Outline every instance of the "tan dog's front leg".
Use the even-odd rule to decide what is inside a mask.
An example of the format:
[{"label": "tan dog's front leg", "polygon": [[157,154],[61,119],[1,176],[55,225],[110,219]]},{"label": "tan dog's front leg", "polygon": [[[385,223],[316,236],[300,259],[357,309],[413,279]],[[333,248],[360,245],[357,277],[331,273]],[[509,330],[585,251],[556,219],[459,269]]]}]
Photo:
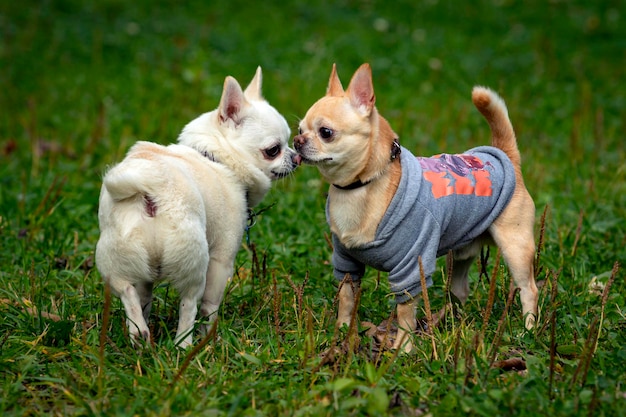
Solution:
[{"label": "tan dog's front leg", "polygon": [[338,317],[336,326],[341,327],[345,324],[350,326],[353,312],[356,307],[355,303],[356,301],[355,292],[358,288],[358,284],[354,283],[350,278],[345,278],[340,287],[339,294]]},{"label": "tan dog's front leg", "polygon": [[397,310],[398,330],[396,338],[393,345],[393,349],[403,348],[406,353],[410,352],[412,349],[412,338],[417,326],[416,315],[416,299],[411,300],[397,305]]}]

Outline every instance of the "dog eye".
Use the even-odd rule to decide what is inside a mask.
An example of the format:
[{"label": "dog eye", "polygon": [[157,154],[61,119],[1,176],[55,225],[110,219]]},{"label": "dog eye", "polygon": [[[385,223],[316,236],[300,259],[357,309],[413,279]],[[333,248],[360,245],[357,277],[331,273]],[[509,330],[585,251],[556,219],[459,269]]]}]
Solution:
[{"label": "dog eye", "polygon": [[298,130],[298,134],[301,135],[303,133],[302,128],[299,127]]},{"label": "dog eye", "polygon": [[281,150],[281,149],[280,145],[276,145],[274,146],[264,150],[264,152],[265,156],[269,159],[273,159],[277,157],[279,154]]},{"label": "dog eye", "polygon": [[334,132],[333,131],[333,130],[326,127],[322,127],[319,129],[319,133],[322,139],[328,139],[332,137]]}]

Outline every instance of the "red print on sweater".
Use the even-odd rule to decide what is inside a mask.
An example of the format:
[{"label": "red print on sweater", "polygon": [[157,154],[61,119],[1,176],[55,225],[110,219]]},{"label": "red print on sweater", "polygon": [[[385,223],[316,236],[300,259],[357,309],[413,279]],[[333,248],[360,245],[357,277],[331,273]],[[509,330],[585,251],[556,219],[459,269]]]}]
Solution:
[{"label": "red print on sweater", "polygon": [[457,154],[459,155],[441,154],[429,158],[421,157],[417,158],[423,170],[423,177],[432,184],[432,190],[434,198],[439,198],[451,195],[461,195],[492,196],[492,185],[489,175],[489,171],[485,168],[492,165],[489,163],[485,164],[477,157],[471,155]]}]

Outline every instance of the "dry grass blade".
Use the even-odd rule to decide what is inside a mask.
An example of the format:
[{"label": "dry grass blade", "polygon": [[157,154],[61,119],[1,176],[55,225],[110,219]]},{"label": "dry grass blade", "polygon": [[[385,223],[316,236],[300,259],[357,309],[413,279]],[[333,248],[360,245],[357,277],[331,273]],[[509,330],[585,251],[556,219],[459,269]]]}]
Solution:
[{"label": "dry grass blade", "polygon": [[217,326],[219,319],[215,318],[210,329],[200,342],[192,349],[186,357],[181,366],[179,370],[174,377],[170,385],[169,389],[171,390],[173,387],[182,376],[192,361],[203,348],[211,341],[215,339],[217,332]]},{"label": "dry grass blade", "polygon": [[110,316],[111,296],[111,292],[109,284],[104,284],[104,302],[102,319],[102,323],[99,340],[99,366],[100,364],[98,375],[103,375],[104,367],[104,358],[105,342],[107,337],[108,327]]},{"label": "dry grass blade", "polygon": [[427,333],[431,340],[433,354],[433,358],[436,360],[438,359],[438,355],[436,347],[436,344],[433,333],[433,318],[429,300],[427,284],[421,257],[422,256],[418,257],[418,262],[420,270],[420,276],[422,292],[422,296],[424,301],[424,305],[427,322]]},{"label": "dry grass blade", "polygon": [[496,285],[497,275],[499,270],[500,262],[500,251],[498,248],[496,255],[495,263],[490,279],[490,284],[488,296],[488,301],[483,312],[483,323],[480,336],[480,342],[484,341],[484,337],[493,307],[495,299]]},{"label": "dry grass blade", "polygon": [[584,385],[586,378],[587,371],[594,353],[593,350],[594,341],[597,336],[598,330],[598,325],[599,321],[597,316],[593,318],[593,319],[589,327],[589,333],[584,345],[582,354],[570,382],[570,390],[577,384],[580,375],[585,375],[581,380],[581,384]]},{"label": "dry grass blade", "polygon": [[553,278],[551,296],[550,305],[552,310],[549,321],[550,327],[550,361],[549,370],[550,374],[549,379],[549,397],[553,399],[553,390],[552,390],[555,372],[556,356],[556,311],[557,313],[556,297],[558,293],[558,278],[560,274],[560,269],[558,272],[553,274]]},{"label": "dry grass blade", "polygon": [[537,252],[535,258],[534,270],[535,274],[534,274],[536,279],[540,272],[540,261],[543,248],[546,228],[546,220],[549,208],[549,205],[546,205],[542,214],[540,223],[540,227],[539,240],[537,246]]},{"label": "dry grass blade", "polygon": [[280,326],[280,294],[278,290],[277,282],[275,274],[276,273],[272,273],[273,297],[273,307],[274,327],[276,336],[277,346],[280,346],[281,335]]},{"label": "dry grass blade", "polygon": [[304,306],[303,299],[304,289],[308,282],[309,278],[309,272],[307,271],[304,279],[301,285],[296,285],[291,279],[289,275],[286,275],[285,278],[290,286],[294,292],[296,296],[297,303],[298,317],[301,318]]},{"label": "dry grass blade", "polygon": [[451,295],[450,289],[451,287],[451,283],[453,271],[454,258],[453,251],[450,250],[446,255],[446,282],[444,290],[444,293],[447,294],[449,299],[450,299]]},{"label": "dry grass blade", "polygon": [[33,218],[42,217],[42,212],[47,216],[49,216],[57,203],[60,196],[62,190],[67,180],[67,177],[58,178],[60,177],[55,177],[50,185],[41,201],[40,201],[33,214]]},{"label": "dry grass blade", "polygon": [[489,357],[489,368],[493,365],[500,343],[502,335],[504,331],[505,320],[508,314],[508,312],[519,289],[511,285],[506,305],[498,324],[495,336],[493,342]]},{"label": "dry grass blade", "polygon": [[473,372],[474,359],[474,355],[476,351],[475,346],[477,346],[479,341],[480,336],[479,333],[475,333],[472,345],[472,347],[467,349],[466,352],[465,364],[466,374],[465,374],[463,390],[468,386],[470,381],[473,377],[474,373]]},{"label": "dry grass blade", "polygon": [[583,210],[581,208],[579,215],[576,232],[575,237],[575,239],[572,247],[571,256],[575,256],[577,250],[577,246],[580,238],[581,236],[582,227],[584,214]]},{"label": "dry grass blade", "polygon": [[592,360],[597,348],[598,341],[604,318],[604,313],[606,304],[611,287],[615,280],[619,270],[619,262],[616,261],[612,269],[611,275],[603,291],[601,301],[601,308],[600,315],[594,317],[589,328],[589,333],[584,345],[584,349],[577,367],[572,377],[570,387],[573,387],[577,382],[579,374],[581,377],[580,382],[583,386],[587,378],[588,371]]},{"label": "dry grass blade", "polygon": [[98,360],[99,362],[97,381],[98,390],[101,398],[103,397],[105,385],[105,345],[106,343],[110,316],[111,298],[111,293],[110,286],[105,283],[104,288],[104,303],[102,317],[102,321],[99,338]]}]

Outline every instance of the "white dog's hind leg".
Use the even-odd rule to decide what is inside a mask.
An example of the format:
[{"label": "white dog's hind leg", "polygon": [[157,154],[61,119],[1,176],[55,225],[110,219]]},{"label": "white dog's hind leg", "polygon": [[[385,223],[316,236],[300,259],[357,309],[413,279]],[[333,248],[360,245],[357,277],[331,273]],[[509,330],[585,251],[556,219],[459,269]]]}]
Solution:
[{"label": "white dog's hind leg", "polygon": [[206,285],[204,289],[204,295],[202,298],[202,304],[200,308],[200,313],[203,317],[208,318],[208,322],[205,322],[200,328],[201,334],[207,334],[217,317],[217,313],[220,307],[228,279],[232,276],[233,270],[234,256],[226,261],[221,261],[212,257],[210,261],[206,276]]},{"label": "white dog's hind leg", "polygon": [[142,305],[143,316],[146,322],[148,322],[152,304],[152,300],[153,282],[143,282],[136,285],[135,288],[138,294],[141,307]]},{"label": "white dog's hind leg", "polygon": [[[180,277],[177,279],[172,279],[172,283],[179,293],[180,298],[178,327],[175,342],[180,348],[185,348],[191,345],[193,341],[193,330],[198,311],[198,305],[202,297],[205,286],[205,276],[209,259],[206,247],[201,247],[197,254],[196,262],[190,263],[188,270],[179,270]],[[169,276],[174,275],[171,272]]]},{"label": "white dog's hind leg", "polygon": [[179,319],[175,342],[180,348],[185,348],[191,345],[193,340],[193,328],[197,313],[198,310],[197,305],[199,297],[195,294],[185,295],[181,294],[181,298],[179,310]]},{"label": "white dog's hind leg", "polygon": [[150,340],[150,333],[145,318],[144,318],[139,295],[136,288],[128,282],[121,283],[119,280],[111,280],[110,284],[113,292],[119,296],[124,306],[127,318],[128,330],[134,342],[141,338],[145,340],[148,344]]}]

